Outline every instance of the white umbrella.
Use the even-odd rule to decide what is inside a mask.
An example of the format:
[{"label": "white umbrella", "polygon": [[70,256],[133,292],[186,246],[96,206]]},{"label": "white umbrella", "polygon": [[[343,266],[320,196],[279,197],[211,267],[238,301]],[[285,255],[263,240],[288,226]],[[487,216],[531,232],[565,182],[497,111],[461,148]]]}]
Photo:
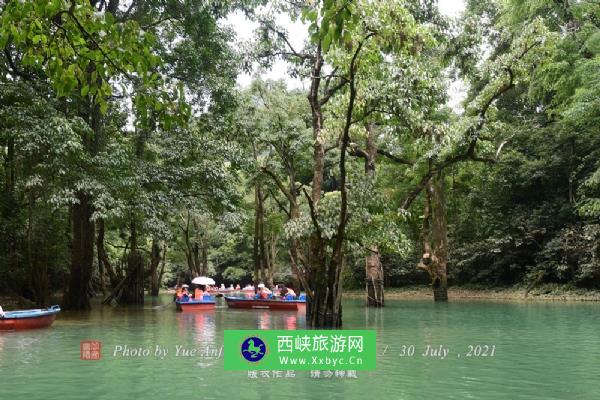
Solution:
[{"label": "white umbrella", "polygon": [[194,284],[199,285],[215,285],[215,281],[211,278],[207,277],[197,277],[192,280],[193,285]]}]

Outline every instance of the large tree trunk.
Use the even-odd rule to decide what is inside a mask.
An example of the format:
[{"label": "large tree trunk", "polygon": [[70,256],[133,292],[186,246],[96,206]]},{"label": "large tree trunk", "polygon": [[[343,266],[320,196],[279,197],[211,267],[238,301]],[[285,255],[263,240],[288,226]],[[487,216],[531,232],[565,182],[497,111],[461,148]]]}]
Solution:
[{"label": "large tree trunk", "polygon": [[115,288],[123,277],[117,275],[111,263],[105,248],[104,243],[105,232],[104,219],[97,220],[97,227],[96,246],[99,271],[101,282],[101,288],[104,294],[105,277],[104,276],[105,272],[108,275],[111,287]]},{"label": "large tree trunk", "polygon": [[[266,282],[267,278],[267,269],[268,265],[264,234],[264,203],[265,197],[263,196],[261,184],[257,179],[255,183],[255,216],[254,227],[253,250],[254,278],[255,291],[259,282]],[[258,161],[258,151],[255,143],[253,143],[253,152],[254,160]]]},{"label": "large tree trunk", "polygon": [[267,283],[270,287],[274,287],[274,276],[276,265],[276,260],[278,251],[277,250],[277,236],[271,233],[268,243],[268,250],[265,255],[267,267]]},{"label": "large tree trunk", "polygon": [[95,233],[94,224],[91,220],[93,209],[91,203],[91,199],[89,195],[79,192],[77,195],[78,203],[72,207],[73,237],[72,242],[72,250],[71,269],[69,285],[63,301],[63,305],[65,309],[81,310],[87,310],[91,308],[89,297],[89,289],[92,276],[94,251],[94,239]]},{"label": "large tree trunk", "polygon": [[261,187],[259,182],[255,182],[255,216],[254,227],[253,250],[254,276],[254,280],[255,290],[257,287],[258,283],[264,282],[266,278],[265,257],[264,232],[263,225],[264,211],[262,201],[263,203],[263,197]]},{"label": "large tree trunk", "polygon": [[367,305],[371,307],[384,307],[384,281],[383,270],[381,260],[381,255],[377,246],[371,246],[366,250],[370,253],[365,257],[366,271],[366,281],[367,301]]},{"label": "large tree trunk", "polygon": [[185,224],[185,226],[180,225],[180,229],[182,230],[184,237],[185,245],[184,252],[186,256],[186,259],[191,278],[198,276],[199,272],[200,265],[199,248],[198,244],[196,240],[192,240],[192,235],[190,231],[190,225],[192,222],[193,217],[188,209],[186,213],[188,217],[184,218],[182,215],[181,218]]},{"label": "large tree trunk", "polygon": [[202,276],[207,276],[208,274],[208,265],[209,261],[208,246],[209,246],[207,234],[209,233],[206,230],[201,236],[200,240],[201,250],[201,270],[200,272]]},{"label": "large tree trunk", "polygon": [[[329,286],[329,274],[327,262],[326,251],[326,243],[318,229],[310,235],[308,247],[309,251],[308,258],[308,276],[306,280],[308,285],[307,298],[307,323],[312,327],[331,327],[341,325],[341,307],[335,303],[336,297],[333,288]],[[323,122],[322,106],[320,96],[320,80],[323,63],[321,48],[319,44],[315,55],[310,92],[308,98],[311,108],[313,136],[313,167],[312,190],[310,198],[311,206],[311,212],[313,216],[313,225],[317,228],[316,213],[316,208],[321,198],[324,176],[325,155],[324,140],[322,136]]]},{"label": "large tree trunk", "polygon": [[7,270],[12,271],[16,270],[18,261],[17,242],[17,220],[19,213],[17,201],[15,199],[16,170],[15,163],[15,146],[13,137],[9,136],[7,143],[6,154],[4,157],[4,162],[5,182],[3,194],[3,208],[1,211],[1,217],[6,223],[2,230],[6,234],[5,238],[0,245],[0,249],[6,245],[7,263]]},{"label": "large tree trunk", "polygon": [[447,241],[447,228],[445,200],[443,190],[443,176],[439,172],[427,183],[425,195],[425,202],[423,234],[423,255],[419,266],[429,272],[431,280],[431,285],[434,297],[434,301],[448,301],[447,286],[447,258],[448,254]]},{"label": "large tree trunk", "polygon": [[[91,308],[89,299],[91,282],[93,271],[94,245],[95,239],[95,228],[94,223],[91,219],[93,212],[92,199],[89,194],[81,191],[77,193],[78,204],[72,206],[73,231],[70,282],[64,300],[64,308],[85,310]],[[95,103],[94,99],[89,98],[87,119],[94,135],[85,135],[82,139],[84,147],[89,155],[94,156],[103,145],[103,120],[99,104]],[[95,63],[89,63],[88,68],[88,73],[92,74],[96,67]]]},{"label": "large tree trunk", "polygon": [[448,299],[447,288],[447,258],[448,254],[447,239],[446,207],[443,189],[443,177],[439,173],[433,180],[431,187],[432,227],[431,233],[432,243],[432,285],[435,301],[445,301]]},{"label": "large tree trunk", "polygon": [[137,239],[137,228],[135,218],[133,216],[131,223],[131,236],[130,240],[131,244],[131,248],[127,260],[127,274],[126,279],[127,283],[123,289],[119,302],[123,304],[143,304],[144,300],[144,262],[143,257],[138,248]]},{"label": "large tree trunk", "polygon": [[192,278],[193,278],[200,275],[201,266],[200,253],[200,246],[197,240],[196,239],[198,238],[194,238],[194,241],[192,245],[192,260],[193,258]]},{"label": "large tree trunk", "polygon": [[[299,240],[295,238],[292,238],[289,252],[292,271],[295,275],[302,288],[306,293],[310,293],[310,287],[307,280],[306,265],[300,265],[300,250],[301,244]],[[297,200],[295,182],[295,173],[292,167],[289,171],[290,186],[289,189],[289,196],[288,196],[290,208],[290,220],[297,219],[300,217],[300,209]]]},{"label": "large tree trunk", "polygon": [[47,263],[40,259],[40,255],[43,256],[39,251],[42,247],[40,242],[34,239],[35,215],[35,204],[36,198],[31,189],[27,194],[28,199],[27,236],[27,257],[29,270],[30,286],[33,292],[36,304],[40,307],[46,306],[49,293],[49,280],[47,270]]},{"label": "large tree trunk", "polygon": [[[100,287],[103,297],[107,296],[106,295],[106,291],[104,271],[104,265],[101,253],[103,249],[103,242],[104,230],[102,226],[102,230],[99,226],[98,228],[98,233],[96,239],[96,248],[98,267],[98,271]],[[97,225],[100,225],[102,222],[98,221]]]},{"label": "large tree trunk", "polygon": [[260,259],[260,264],[262,279],[268,287],[273,287],[272,280],[269,285],[268,278],[268,258],[266,246],[265,242],[264,225],[264,216],[265,212],[264,205],[265,198],[262,193],[262,189],[259,185],[259,237]]},{"label": "large tree trunk", "polygon": [[192,248],[193,248],[194,272],[194,276],[205,276],[206,274],[204,265],[204,245],[202,241],[198,222],[196,214],[192,218],[192,225],[194,230],[193,237],[194,240]]},{"label": "large tree trunk", "polygon": [[157,240],[154,238],[152,242],[151,250],[150,267],[150,296],[158,296],[160,287],[160,274],[158,269],[161,259],[161,254],[160,247]]},{"label": "large tree trunk", "polygon": [[[367,305],[371,307],[384,307],[384,279],[383,266],[381,260],[381,255],[377,245],[372,245],[367,248],[367,254],[365,258],[366,274],[366,283]],[[375,176],[377,149],[373,124],[367,124],[366,127],[367,132],[366,145],[365,174],[369,180],[374,181]]]},{"label": "large tree trunk", "polygon": [[326,324],[325,321],[330,321],[337,320],[338,316],[332,316],[333,310],[332,298],[327,287],[328,283],[327,279],[326,250],[324,240],[316,233],[309,238],[309,256],[308,263],[310,267],[307,280],[309,290],[307,293],[308,300],[306,309],[307,313],[307,321],[311,327],[328,326],[332,325]]},{"label": "large tree trunk", "polygon": [[158,274],[158,278],[159,286],[162,281],[165,271],[166,263],[166,259],[167,245],[165,242],[162,252],[162,260],[160,270]]}]

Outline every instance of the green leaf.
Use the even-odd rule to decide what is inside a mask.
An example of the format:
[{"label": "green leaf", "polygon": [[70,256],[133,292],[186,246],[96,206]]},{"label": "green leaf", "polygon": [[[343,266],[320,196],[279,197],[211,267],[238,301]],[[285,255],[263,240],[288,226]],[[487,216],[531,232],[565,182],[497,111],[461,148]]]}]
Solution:
[{"label": "green leaf", "polygon": [[324,52],[327,52],[329,49],[331,42],[332,36],[331,32],[330,32],[323,37],[322,44],[322,48]]},{"label": "green leaf", "polygon": [[99,104],[101,113],[105,115],[108,109],[108,103],[106,101],[102,100],[101,100]]}]

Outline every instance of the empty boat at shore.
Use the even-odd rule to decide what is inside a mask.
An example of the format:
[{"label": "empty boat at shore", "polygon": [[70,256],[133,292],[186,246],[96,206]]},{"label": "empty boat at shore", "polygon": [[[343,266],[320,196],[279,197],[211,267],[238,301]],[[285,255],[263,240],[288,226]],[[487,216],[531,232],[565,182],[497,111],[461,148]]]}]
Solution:
[{"label": "empty boat at shore", "polygon": [[61,310],[57,304],[46,309],[32,309],[28,310],[6,311],[0,317],[0,331],[26,330],[31,329],[36,329],[48,327],[55,321],[57,315]]}]

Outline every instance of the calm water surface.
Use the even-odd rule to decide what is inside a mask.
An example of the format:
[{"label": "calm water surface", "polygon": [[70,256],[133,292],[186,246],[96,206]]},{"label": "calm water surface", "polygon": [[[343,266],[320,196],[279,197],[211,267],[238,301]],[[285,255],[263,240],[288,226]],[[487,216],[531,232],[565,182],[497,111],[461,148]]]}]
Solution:
[{"label": "calm water surface", "polygon": [[[249,378],[246,372],[223,372],[223,360],[217,357],[175,357],[176,347],[220,349],[224,329],[305,329],[305,318],[301,313],[229,310],[222,304],[213,312],[198,314],[177,314],[172,306],[156,308],[171,301],[170,295],[156,299],[149,299],[143,308],[123,308],[99,307],[90,313],[61,313],[51,329],[14,333],[0,333],[0,399],[22,398],[29,399],[162,399],[176,396],[182,399],[370,399],[600,399],[600,304],[572,303],[540,303],[453,301],[447,304],[434,304],[428,301],[388,301],[384,310],[366,310],[358,299],[344,302],[344,329],[376,329],[378,333],[378,368],[372,372],[357,371],[357,379],[312,377],[309,371],[297,371],[294,378]],[[97,339],[103,343],[102,359],[98,361],[80,361],[80,340]],[[151,348],[149,357],[113,357],[115,347],[127,345],[130,349]],[[468,345],[496,346],[493,357],[467,357]],[[449,347],[449,355],[444,359],[421,356],[428,345]],[[154,355],[156,345],[170,350],[163,360]],[[415,353],[412,357],[400,357],[403,347],[413,345]]]}]

